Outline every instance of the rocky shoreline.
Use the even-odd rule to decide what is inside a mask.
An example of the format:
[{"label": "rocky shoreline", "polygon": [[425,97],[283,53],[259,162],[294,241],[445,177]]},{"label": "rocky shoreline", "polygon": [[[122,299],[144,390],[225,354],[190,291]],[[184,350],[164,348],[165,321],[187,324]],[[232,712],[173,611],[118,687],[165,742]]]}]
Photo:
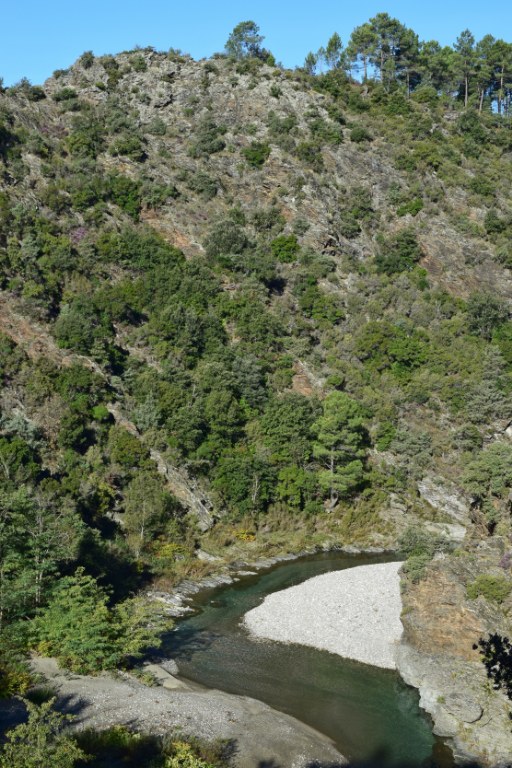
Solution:
[{"label": "rocky shoreline", "polygon": [[[167,615],[173,618],[180,618],[193,610],[190,604],[198,593],[205,590],[214,589],[232,584],[247,576],[251,576],[280,564],[320,553],[337,552],[341,554],[356,555],[362,554],[373,555],[385,554],[392,551],[372,547],[361,549],[351,546],[341,546],[328,544],[322,547],[314,547],[302,550],[297,553],[290,553],[264,558],[260,558],[254,561],[238,561],[228,564],[223,563],[215,558],[211,558],[219,563],[219,572],[197,580],[188,579],[181,582],[169,592],[152,590],[146,593],[149,598],[161,602]],[[201,553],[208,558],[212,557],[206,553]]]}]

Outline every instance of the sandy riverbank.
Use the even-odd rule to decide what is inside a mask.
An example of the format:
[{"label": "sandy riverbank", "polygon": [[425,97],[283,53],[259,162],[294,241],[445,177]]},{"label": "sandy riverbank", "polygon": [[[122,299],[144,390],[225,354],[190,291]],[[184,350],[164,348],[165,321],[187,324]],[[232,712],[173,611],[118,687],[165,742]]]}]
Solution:
[{"label": "sandy riverbank", "polygon": [[361,566],[316,576],[298,585],[267,596],[261,605],[250,611],[244,617],[245,625],[255,637],[290,643],[298,643],[329,651],[344,657],[381,667],[392,669],[396,668],[395,653],[402,634],[400,584],[399,574],[400,562]]}]

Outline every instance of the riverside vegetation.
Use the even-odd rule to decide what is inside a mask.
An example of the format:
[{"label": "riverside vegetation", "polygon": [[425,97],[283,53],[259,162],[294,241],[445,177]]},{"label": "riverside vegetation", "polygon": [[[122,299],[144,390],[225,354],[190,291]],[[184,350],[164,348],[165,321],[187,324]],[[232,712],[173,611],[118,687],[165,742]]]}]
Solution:
[{"label": "riverside vegetation", "polygon": [[[317,544],[402,548],[405,553],[406,637],[419,639],[424,607],[436,600],[436,580],[450,577],[459,588],[459,609],[478,618],[450,652],[478,662],[473,644],[490,632],[510,632],[511,591],[512,395],[512,197],[512,44],[487,36],[477,43],[466,29],[452,48],[426,41],[384,13],[353,31],[345,48],[337,34],[293,72],[278,65],[253,22],[242,22],[229,37],[225,53],[197,62],[182,52],[139,49],[101,58],[86,51],[70,69],[58,70],[40,87],[25,80],[0,92],[0,554],[0,687],[3,697],[26,692],[32,681],[25,660],[30,651],[53,655],[72,670],[86,672],[131,665],[160,636],[166,620],[142,594],[148,587],[164,590],[186,576],[205,574],[217,567],[203,550],[225,562]],[[89,744],[61,741],[51,709],[35,710],[2,752],[2,765],[25,765],[23,751],[39,722],[58,766],[78,765]],[[156,747],[152,765],[206,765],[198,747]],[[129,752],[134,737],[116,734]]]}]

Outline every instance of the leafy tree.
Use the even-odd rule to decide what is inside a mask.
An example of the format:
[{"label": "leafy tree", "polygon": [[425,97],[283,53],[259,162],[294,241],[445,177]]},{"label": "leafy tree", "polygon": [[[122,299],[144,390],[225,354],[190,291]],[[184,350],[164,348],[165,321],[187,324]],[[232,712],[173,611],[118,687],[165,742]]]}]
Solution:
[{"label": "leafy tree", "polygon": [[127,486],[124,495],[124,502],[123,525],[127,535],[127,541],[133,550],[135,557],[139,559],[148,540],[154,538],[155,534],[164,524],[167,518],[171,515],[173,508],[172,498],[163,489],[161,480],[148,472],[138,472]]},{"label": "leafy tree", "polygon": [[28,721],[7,732],[6,742],[0,750],[0,768],[39,768],[50,765],[54,768],[74,768],[79,761],[87,760],[87,756],[65,729],[66,723],[72,718],[56,712],[53,708],[56,699],[52,699],[38,706],[27,700],[24,702],[28,712]]},{"label": "leafy tree", "polygon": [[127,469],[139,467],[144,463],[148,456],[148,451],[135,436],[122,426],[115,425],[109,430],[108,445],[109,454],[112,460]]},{"label": "leafy tree", "polygon": [[0,626],[8,619],[19,618],[29,615],[42,601],[57,572],[59,564],[71,560],[75,557],[83,528],[82,523],[72,508],[62,501],[58,503],[50,497],[41,495],[36,499],[25,486],[13,491],[0,493]]},{"label": "leafy tree", "polygon": [[240,60],[249,57],[260,57],[262,53],[261,45],[265,37],[259,34],[260,30],[258,25],[253,21],[243,21],[236,25],[230,34],[226,43],[225,48],[227,55],[235,59]]},{"label": "leafy tree", "polygon": [[271,400],[267,406],[260,422],[265,445],[270,451],[272,460],[278,463],[293,463],[304,467],[311,454],[311,430],[315,415],[316,408],[310,399],[296,393],[286,393],[280,397]]},{"label": "leafy tree", "polygon": [[316,68],[318,64],[318,55],[312,52],[309,52],[306,56],[304,62],[304,70],[310,75],[314,75],[316,71]]},{"label": "leafy tree", "polygon": [[354,29],[351,35],[347,49],[347,54],[353,65],[358,65],[361,61],[363,68],[363,84],[368,80],[368,68],[370,57],[374,50],[377,42],[376,33],[371,23],[366,21],[366,23]]},{"label": "leafy tree", "polygon": [[332,510],[340,496],[348,496],[361,486],[364,473],[363,459],[365,455],[365,446],[367,442],[367,435],[364,423],[364,414],[361,405],[343,392],[336,391],[329,394],[322,403],[323,413],[315,422],[311,428],[317,439],[313,444],[313,455],[319,459],[324,467],[319,474],[319,481],[322,488],[329,493],[329,503]]},{"label": "leafy tree", "polygon": [[280,235],[271,242],[271,248],[273,256],[279,261],[285,263],[290,263],[295,261],[300,250],[300,247],[297,238],[294,234],[289,235]]},{"label": "leafy tree", "polygon": [[470,296],[467,304],[468,324],[470,331],[479,334],[487,339],[491,339],[493,332],[508,320],[509,314],[507,306],[493,294],[485,293],[475,293]]},{"label": "leafy tree", "polygon": [[464,106],[467,107],[469,98],[469,88],[470,78],[474,73],[476,62],[475,39],[470,30],[466,29],[458,37],[454,47],[457,54],[457,63],[458,69],[463,80],[464,96]]},{"label": "leafy tree", "polygon": [[46,608],[33,620],[32,631],[35,646],[40,653],[56,656],[63,665],[74,671],[84,674],[93,673],[103,669],[115,668],[130,658],[139,656],[144,648],[159,645],[159,633],[163,628],[163,621],[154,609],[142,600],[129,600],[119,604],[113,609],[109,610],[109,594],[80,567],[74,575],[61,578],[55,588]]}]

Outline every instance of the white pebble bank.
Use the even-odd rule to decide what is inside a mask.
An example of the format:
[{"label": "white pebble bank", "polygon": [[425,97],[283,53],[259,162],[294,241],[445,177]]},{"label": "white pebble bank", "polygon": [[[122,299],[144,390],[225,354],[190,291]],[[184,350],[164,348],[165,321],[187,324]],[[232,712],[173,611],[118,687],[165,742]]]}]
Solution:
[{"label": "white pebble bank", "polygon": [[328,573],[310,579],[298,585],[267,596],[262,604],[248,612],[243,620],[251,633],[260,638],[311,646],[371,665],[392,669],[396,667],[395,652],[403,631],[400,619],[401,607],[399,570],[401,566],[400,562],[361,566]]}]

